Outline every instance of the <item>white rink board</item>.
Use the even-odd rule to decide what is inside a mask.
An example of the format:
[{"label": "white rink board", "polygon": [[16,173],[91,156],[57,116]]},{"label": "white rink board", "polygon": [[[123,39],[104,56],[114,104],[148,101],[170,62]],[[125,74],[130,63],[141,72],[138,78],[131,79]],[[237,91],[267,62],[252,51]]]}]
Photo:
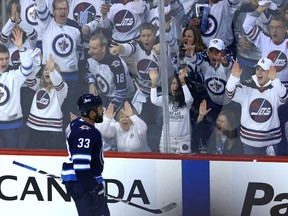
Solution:
[{"label": "white rink board", "polygon": [[[73,201],[66,203],[56,189],[52,187],[52,200],[48,202],[47,178],[46,176],[12,164],[13,160],[45,171],[56,175],[60,175],[62,162],[66,159],[65,157],[51,156],[28,156],[0,155],[0,197],[1,215],[18,216],[18,215],[45,216],[57,215],[66,216],[78,216]],[[126,199],[132,194],[131,202],[135,203],[150,209],[156,209],[161,208],[173,202],[177,202],[177,207],[167,213],[157,215],[182,216],[181,160],[175,160],[136,159],[114,158],[105,158],[105,170],[102,176],[106,179],[117,181],[118,184],[108,183],[108,193],[117,196],[119,192],[119,188],[116,184],[123,185],[124,193],[123,199]],[[123,203],[109,203],[109,208],[112,216],[116,215],[123,216],[143,216],[156,215]],[[148,198],[149,203],[143,203],[144,199],[142,195],[145,195],[146,202]],[[39,186],[38,194],[35,192]],[[64,185],[60,184],[64,191]],[[40,202],[39,197],[44,199]],[[24,198],[20,200],[24,193]],[[139,192],[139,187],[142,192]]]},{"label": "white rink board", "polygon": [[[276,215],[288,215],[288,186],[287,182],[288,178],[288,163],[261,162],[227,162],[215,161],[210,163],[210,201],[211,199],[210,208],[210,216],[240,216],[243,208],[244,208],[244,201],[249,187],[250,201],[245,204],[249,203],[251,204],[245,206],[250,208],[250,214],[243,215],[256,216],[267,216],[274,215],[270,213],[271,208],[279,208],[279,214],[273,214]],[[252,202],[256,203],[256,199],[260,199],[262,203],[261,205],[253,205]],[[281,201],[275,201],[277,195]],[[255,190],[252,190],[248,185],[253,186]],[[281,194],[285,197],[279,197]],[[264,201],[263,197],[267,197]]]}]

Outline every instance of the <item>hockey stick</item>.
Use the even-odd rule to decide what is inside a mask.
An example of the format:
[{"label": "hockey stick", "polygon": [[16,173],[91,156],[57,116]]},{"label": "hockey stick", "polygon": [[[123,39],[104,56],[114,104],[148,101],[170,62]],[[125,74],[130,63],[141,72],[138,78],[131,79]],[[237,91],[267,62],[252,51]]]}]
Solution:
[{"label": "hockey stick", "polygon": [[[129,201],[128,200],[124,200],[108,194],[106,194],[106,197],[110,198],[116,201],[121,202],[126,204],[143,210],[154,214],[158,214],[165,213],[173,209],[177,206],[177,203],[171,203],[159,209],[153,209],[147,208]],[[61,179],[62,178],[53,174],[50,174],[42,170],[39,170],[35,168],[25,164],[15,161],[12,163],[21,167],[25,168],[38,173],[46,175],[48,177],[59,179]]]},{"label": "hockey stick", "polygon": [[41,174],[43,174],[49,177],[55,178],[57,179],[61,179],[60,177],[52,174],[50,174],[42,170],[39,170],[35,168],[19,162],[15,161],[13,161],[13,164],[17,165],[24,168],[37,172]]},{"label": "hockey stick", "polygon": [[159,209],[152,209],[144,207],[140,205],[134,203],[127,200],[124,200],[108,194],[106,196],[113,199],[113,200],[121,202],[132,206],[143,210],[154,214],[158,214],[165,213],[173,209],[177,206],[177,203],[171,203]]}]

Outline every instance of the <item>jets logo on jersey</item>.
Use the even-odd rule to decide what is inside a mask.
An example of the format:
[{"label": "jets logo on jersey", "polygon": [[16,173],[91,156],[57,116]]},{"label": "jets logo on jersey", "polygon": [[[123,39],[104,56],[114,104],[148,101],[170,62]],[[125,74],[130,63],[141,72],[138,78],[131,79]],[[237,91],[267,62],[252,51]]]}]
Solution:
[{"label": "jets logo on jersey", "polygon": [[118,60],[116,60],[112,62],[111,66],[116,68],[116,67],[120,66],[120,61]]},{"label": "jets logo on jersey", "polygon": [[14,65],[12,66],[17,66],[21,64],[20,59],[20,55],[18,50],[16,50],[12,53],[11,58],[11,63]]},{"label": "jets logo on jersey", "polygon": [[30,25],[34,25],[34,26],[38,24],[36,20],[36,15],[35,6],[34,4],[30,4],[32,5],[28,6],[25,12],[26,20]]},{"label": "jets logo on jersey", "polygon": [[174,112],[178,112],[179,110],[178,102],[173,102],[172,111]]},{"label": "jets logo on jersey", "polygon": [[121,33],[126,33],[132,30],[135,24],[135,19],[133,15],[130,11],[126,10],[122,10],[118,12],[117,12],[114,18],[114,25],[117,31]]},{"label": "jets logo on jersey", "polygon": [[134,133],[130,133],[130,134],[129,138],[132,139],[136,136],[135,135]]},{"label": "jets logo on jersey", "polygon": [[41,110],[41,109],[45,109],[50,103],[50,97],[48,93],[44,90],[41,90],[37,92],[36,99],[36,104],[37,108]]},{"label": "jets logo on jersey", "polygon": [[83,2],[76,5],[73,11],[73,17],[76,22],[80,25],[82,26],[84,24],[88,23],[93,20],[96,14],[96,10],[94,6],[91,4],[87,2]]},{"label": "jets logo on jersey", "polygon": [[83,126],[79,127],[79,129],[84,130],[90,130],[91,128],[90,127],[86,125],[81,125]]},{"label": "jets logo on jersey", "polygon": [[213,16],[209,14],[208,18],[207,31],[205,32],[201,32],[201,35],[205,37],[209,37],[215,33],[218,27],[218,23],[214,16]]},{"label": "jets logo on jersey", "polygon": [[74,46],[72,38],[68,35],[66,34],[63,34],[56,36],[52,43],[52,46],[54,53],[60,57],[66,57],[70,55],[72,51]]},{"label": "jets logo on jersey", "polygon": [[210,92],[216,95],[220,95],[224,94],[225,90],[226,81],[225,81],[221,79],[216,79],[213,77],[208,78],[205,82],[206,84],[206,86]]},{"label": "jets logo on jersey", "polygon": [[100,92],[104,95],[107,95],[109,92],[109,86],[105,79],[100,75],[98,74],[94,77],[96,77],[96,82]]},{"label": "jets logo on jersey", "polygon": [[2,82],[0,85],[0,106],[5,105],[9,99],[10,97],[10,92],[7,86],[5,86]]},{"label": "jets logo on jersey", "polygon": [[284,69],[287,65],[287,58],[286,54],[282,52],[279,50],[275,50],[271,52],[270,52],[267,57],[268,58],[273,61],[274,66],[276,70],[276,72],[278,72],[284,70]]},{"label": "jets logo on jersey", "polygon": [[[155,68],[159,74],[160,72],[159,68],[157,64],[157,63],[149,59],[144,59],[140,60],[137,64],[137,69],[139,73],[139,76],[144,79],[150,81],[149,73],[149,69],[151,68]],[[161,76],[160,74],[157,75]]]},{"label": "jets logo on jersey", "polygon": [[254,121],[258,123],[262,123],[265,122],[271,118],[272,114],[272,107],[270,102],[263,98],[257,98],[251,102],[249,109],[250,116]]}]

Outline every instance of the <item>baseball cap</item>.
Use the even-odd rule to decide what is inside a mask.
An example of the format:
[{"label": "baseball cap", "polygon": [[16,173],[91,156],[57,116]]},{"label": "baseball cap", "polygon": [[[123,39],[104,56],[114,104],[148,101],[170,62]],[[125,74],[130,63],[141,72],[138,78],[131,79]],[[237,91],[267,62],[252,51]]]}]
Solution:
[{"label": "baseball cap", "polygon": [[256,65],[253,66],[255,67],[259,66],[264,70],[269,70],[270,66],[274,64],[273,63],[270,59],[266,58],[261,58]]},{"label": "baseball cap", "polygon": [[208,49],[212,48],[216,48],[218,50],[223,50],[225,49],[225,45],[223,41],[220,39],[214,38],[216,39],[212,39],[209,43]]}]

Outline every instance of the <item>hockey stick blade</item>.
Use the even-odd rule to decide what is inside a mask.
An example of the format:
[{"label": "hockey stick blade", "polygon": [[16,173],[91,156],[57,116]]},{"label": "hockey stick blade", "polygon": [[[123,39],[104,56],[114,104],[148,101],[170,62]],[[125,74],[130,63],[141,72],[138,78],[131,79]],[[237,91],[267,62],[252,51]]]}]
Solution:
[{"label": "hockey stick blade", "polygon": [[173,209],[177,206],[177,203],[171,203],[159,209],[151,209],[134,203],[126,200],[121,199],[111,195],[107,194],[106,196],[109,198],[112,198],[113,200],[121,202],[132,206],[143,210],[154,214],[159,214],[168,212]]},{"label": "hockey stick blade", "polygon": [[52,174],[50,174],[42,170],[39,170],[35,168],[19,162],[15,161],[13,161],[13,164],[17,165],[24,168],[28,169],[32,171],[39,172],[37,173],[43,174],[49,177],[53,178],[60,179],[60,177]]}]

